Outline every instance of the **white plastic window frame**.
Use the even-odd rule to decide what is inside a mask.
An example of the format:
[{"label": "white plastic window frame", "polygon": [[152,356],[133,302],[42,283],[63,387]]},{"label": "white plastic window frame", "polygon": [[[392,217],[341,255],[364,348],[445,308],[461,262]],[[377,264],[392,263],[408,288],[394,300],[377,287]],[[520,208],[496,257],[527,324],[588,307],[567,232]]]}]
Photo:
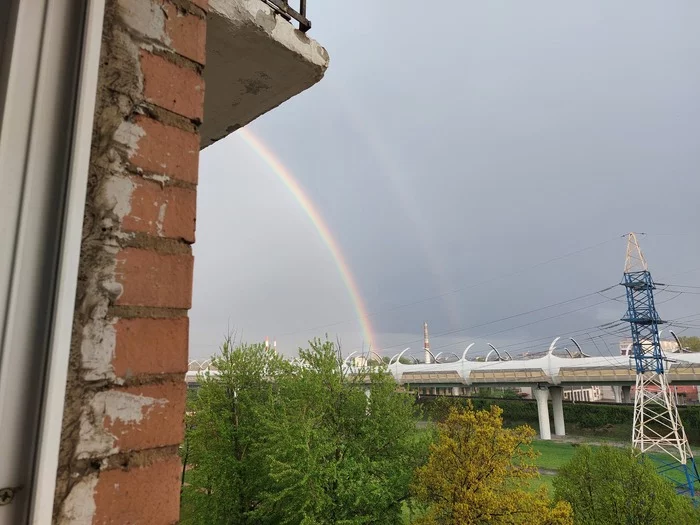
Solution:
[{"label": "white plastic window frame", "polygon": [[51,524],[78,267],[105,0],[16,0],[11,3],[9,21],[0,35],[2,47],[0,74],[0,140],[0,489],[13,489],[13,498],[0,500],[0,525]]}]

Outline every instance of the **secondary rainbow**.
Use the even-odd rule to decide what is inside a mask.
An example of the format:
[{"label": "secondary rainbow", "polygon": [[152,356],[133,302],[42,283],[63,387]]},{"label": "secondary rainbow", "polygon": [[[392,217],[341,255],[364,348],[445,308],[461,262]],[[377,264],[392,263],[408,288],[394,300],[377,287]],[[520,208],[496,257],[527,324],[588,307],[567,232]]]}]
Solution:
[{"label": "secondary rainbow", "polygon": [[345,259],[341,249],[321,215],[292,174],[263,142],[248,129],[239,129],[236,133],[250,146],[271,169],[289,190],[311,221],[322,240],[330,252],[335,262],[342,280],[347,289],[356,311],[366,344],[371,348],[374,348],[374,334],[367,310],[354,277]]}]

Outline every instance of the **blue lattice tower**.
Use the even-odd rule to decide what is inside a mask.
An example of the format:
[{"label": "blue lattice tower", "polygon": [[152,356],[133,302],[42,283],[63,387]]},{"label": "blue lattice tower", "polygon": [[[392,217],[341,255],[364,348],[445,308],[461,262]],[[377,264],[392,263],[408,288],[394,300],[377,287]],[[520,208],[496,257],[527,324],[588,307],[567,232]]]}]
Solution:
[{"label": "blue lattice tower", "polygon": [[681,421],[678,414],[675,391],[669,386],[665,373],[670,365],[661,348],[658,326],[663,323],[656,310],[653,293],[655,286],[635,235],[631,233],[628,237],[626,264],[622,285],[626,288],[628,308],[625,317],[621,320],[630,322],[633,354],[636,370],[636,382],[632,441],[634,447],[644,453],[659,453],[665,459],[659,470],[678,485],[679,491],[694,497],[700,485],[700,477]]}]

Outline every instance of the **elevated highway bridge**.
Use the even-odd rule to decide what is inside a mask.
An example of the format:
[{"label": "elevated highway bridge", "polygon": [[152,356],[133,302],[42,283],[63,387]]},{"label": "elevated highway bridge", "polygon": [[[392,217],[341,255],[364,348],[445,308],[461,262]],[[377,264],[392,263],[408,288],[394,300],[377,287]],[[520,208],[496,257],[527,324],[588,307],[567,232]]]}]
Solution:
[{"label": "elevated highway bridge", "polygon": [[[566,435],[563,410],[563,389],[599,385],[621,387],[623,401],[630,401],[630,387],[635,384],[636,375],[633,363],[629,356],[560,357],[554,354],[555,342],[543,357],[500,359],[496,361],[479,361],[467,359],[466,350],[461,358],[446,362],[418,363],[410,364],[402,363],[399,356],[394,356],[387,366],[387,371],[392,374],[398,384],[428,393],[434,393],[436,388],[446,389],[453,395],[463,395],[472,387],[530,387],[537,402],[539,419],[539,431],[541,439],[551,439],[549,404],[551,398],[555,435]],[[674,353],[668,355],[667,374],[670,383],[675,386],[700,384],[700,353]],[[355,366],[346,358],[345,368],[348,375],[364,375],[367,366]],[[185,377],[190,386],[196,386],[198,377],[202,370],[190,370]],[[218,371],[209,369],[209,373],[216,375]]]},{"label": "elevated highway bridge", "polygon": [[[567,387],[576,387],[594,385],[629,386],[635,384],[636,374],[629,356],[565,358],[549,354],[543,357],[532,359],[516,359],[490,362],[461,360],[441,363],[429,363],[407,364],[396,362],[389,365],[388,370],[400,384],[409,384],[417,387],[434,385],[449,386],[531,386],[535,385]],[[700,385],[700,354],[673,354],[667,374],[671,383],[675,385]],[[351,372],[360,370],[354,367],[348,367]]]},{"label": "elevated highway bridge", "polygon": [[[494,361],[468,361],[464,355],[461,359],[449,362],[406,364],[396,361],[389,364],[388,369],[399,384],[420,390],[433,387],[452,387],[453,395],[461,395],[466,387],[530,387],[538,405],[540,439],[551,439],[549,408],[551,398],[555,435],[566,435],[563,408],[563,388],[568,387],[576,388],[594,385],[621,387],[623,401],[630,402],[630,388],[636,382],[636,372],[629,356],[565,357],[553,355],[553,344],[545,356],[532,359],[513,359]],[[688,353],[674,353],[669,356],[667,374],[670,384],[675,386],[700,384],[700,354]]]}]

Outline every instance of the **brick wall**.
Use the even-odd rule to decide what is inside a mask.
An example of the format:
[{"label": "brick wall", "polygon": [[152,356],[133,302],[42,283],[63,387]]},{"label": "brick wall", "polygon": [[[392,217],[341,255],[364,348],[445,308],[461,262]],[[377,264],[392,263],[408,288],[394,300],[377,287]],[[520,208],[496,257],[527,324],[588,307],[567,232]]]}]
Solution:
[{"label": "brick wall", "polygon": [[188,342],[188,312],[191,300],[197,173],[204,91],[202,76],[205,56],[206,0],[107,0],[81,259],[54,516],[57,523],[104,524],[160,524],[177,522],[179,514],[180,464],[177,445],[182,441]]}]

